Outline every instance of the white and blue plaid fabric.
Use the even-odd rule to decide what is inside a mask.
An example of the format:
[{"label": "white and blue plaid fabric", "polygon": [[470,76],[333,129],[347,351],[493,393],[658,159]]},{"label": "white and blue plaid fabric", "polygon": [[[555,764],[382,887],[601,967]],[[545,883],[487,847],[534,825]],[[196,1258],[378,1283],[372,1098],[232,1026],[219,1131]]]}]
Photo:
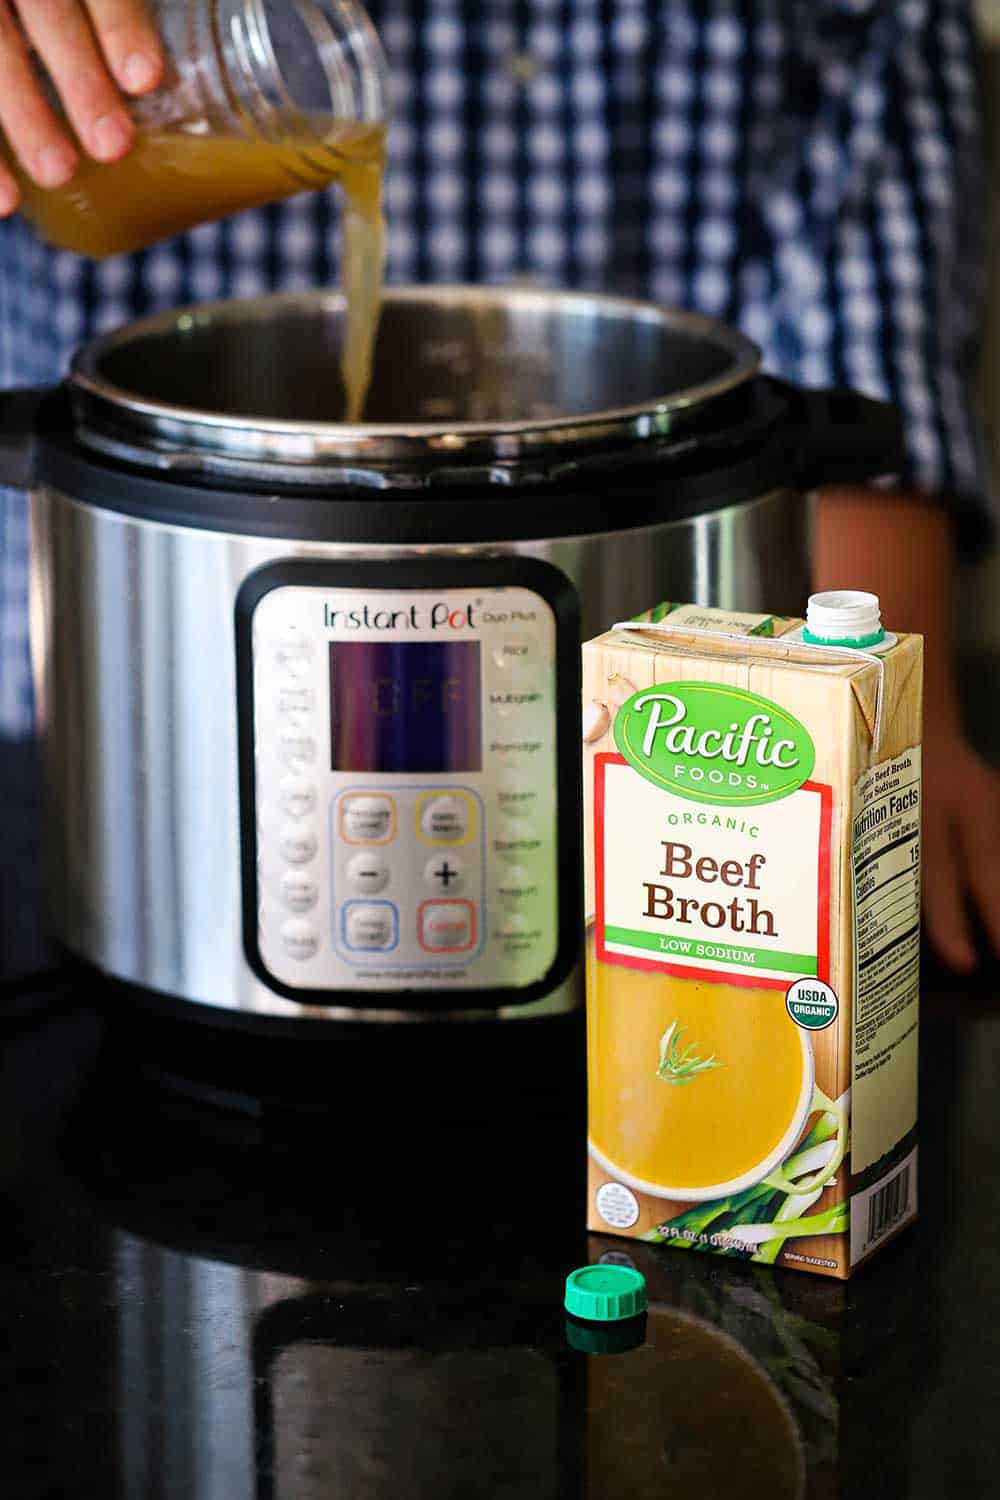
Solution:
[{"label": "white and blue plaid fabric", "polygon": [[[968,0],[413,0],[376,0],[371,6],[394,70],[394,113],[387,192],[391,281],[532,279],[646,295],[737,323],[763,346],[770,369],[806,384],[844,383],[900,402],[908,425],[910,483],[941,495],[956,508],[971,546],[990,533],[988,489],[966,384],[979,316],[986,193],[979,157],[975,41]],[[332,283],[339,269],[336,196],[311,196],[201,229],[142,254],[97,264],[43,247],[22,221],[0,225],[0,385],[38,384],[56,378],[74,346],[98,329],[180,302]],[[0,734],[25,732],[31,717],[26,645],[26,523],[23,497],[0,493]]]}]

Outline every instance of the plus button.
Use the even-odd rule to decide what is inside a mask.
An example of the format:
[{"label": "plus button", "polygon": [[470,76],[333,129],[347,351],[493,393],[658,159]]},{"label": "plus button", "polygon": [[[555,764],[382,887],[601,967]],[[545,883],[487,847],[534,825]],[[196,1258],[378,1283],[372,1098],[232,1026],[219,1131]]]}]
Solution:
[{"label": "plus button", "polygon": [[425,872],[425,878],[430,886],[437,891],[450,894],[461,889],[463,882],[464,867],[462,861],[456,856],[447,857],[439,855],[428,862]]}]

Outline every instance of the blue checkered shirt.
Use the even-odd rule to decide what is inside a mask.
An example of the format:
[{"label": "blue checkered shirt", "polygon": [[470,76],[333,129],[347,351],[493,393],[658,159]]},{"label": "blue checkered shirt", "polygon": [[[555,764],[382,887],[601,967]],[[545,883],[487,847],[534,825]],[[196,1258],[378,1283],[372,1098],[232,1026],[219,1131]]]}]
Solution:
[{"label": "blue checkered shirt", "polygon": [[[387,192],[391,281],[532,279],[650,296],[737,323],[763,347],[769,368],[804,384],[846,383],[901,403],[909,438],[909,482],[941,495],[963,519],[961,534],[973,543],[989,532],[987,486],[966,380],[979,315],[986,188],[979,161],[972,0],[482,0],[378,0],[369,7],[383,37],[393,71],[394,113]],[[200,229],[145,253],[97,264],[44,247],[20,220],[0,225],[0,385],[36,384],[57,378],[74,346],[94,332],[177,302],[330,284],[338,273],[337,196],[320,193]],[[24,497],[0,493],[0,733],[25,732],[32,718],[26,646],[26,529]]]}]

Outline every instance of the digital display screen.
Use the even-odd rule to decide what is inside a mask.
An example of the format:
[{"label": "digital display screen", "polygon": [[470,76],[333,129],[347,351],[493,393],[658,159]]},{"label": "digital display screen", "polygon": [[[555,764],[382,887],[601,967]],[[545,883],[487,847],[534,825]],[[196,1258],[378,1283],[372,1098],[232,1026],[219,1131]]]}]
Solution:
[{"label": "digital display screen", "polygon": [[334,771],[424,773],[477,771],[482,769],[481,676],[480,645],[479,641],[421,642],[338,641],[330,643],[331,765]]}]

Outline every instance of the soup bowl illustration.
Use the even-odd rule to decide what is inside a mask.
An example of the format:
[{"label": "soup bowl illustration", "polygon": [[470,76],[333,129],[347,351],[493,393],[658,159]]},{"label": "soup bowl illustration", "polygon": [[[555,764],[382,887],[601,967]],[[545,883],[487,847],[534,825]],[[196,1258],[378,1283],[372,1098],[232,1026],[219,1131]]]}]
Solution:
[{"label": "soup bowl illustration", "polygon": [[[843,1113],[816,1087],[814,1058],[808,1035],[800,1033],[801,1060],[801,1082],[794,1110],[782,1135],[762,1159],[739,1175],[702,1184],[672,1184],[651,1180],[630,1171],[626,1165],[611,1158],[592,1138],[589,1142],[590,1155],[607,1173],[630,1187],[659,1198],[681,1202],[709,1201],[735,1194],[780,1174],[780,1169],[801,1139],[808,1120],[817,1112]],[[822,1169],[821,1180],[825,1180],[835,1172],[842,1157],[836,1146],[833,1155]],[[811,1190],[809,1182],[788,1182],[788,1189],[797,1193]]]},{"label": "soup bowl illustration", "polygon": [[[653,1197],[680,1203],[706,1202],[732,1196],[761,1183],[796,1196],[819,1188],[838,1170],[847,1149],[847,1113],[818,1086],[811,1034],[788,1015],[781,992],[746,989],[734,985],[666,979],[635,969],[597,965],[592,968],[588,1013],[590,1155],[597,1166],[620,1183]],[[809,1121],[824,1116],[823,1129],[804,1145]]]}]

